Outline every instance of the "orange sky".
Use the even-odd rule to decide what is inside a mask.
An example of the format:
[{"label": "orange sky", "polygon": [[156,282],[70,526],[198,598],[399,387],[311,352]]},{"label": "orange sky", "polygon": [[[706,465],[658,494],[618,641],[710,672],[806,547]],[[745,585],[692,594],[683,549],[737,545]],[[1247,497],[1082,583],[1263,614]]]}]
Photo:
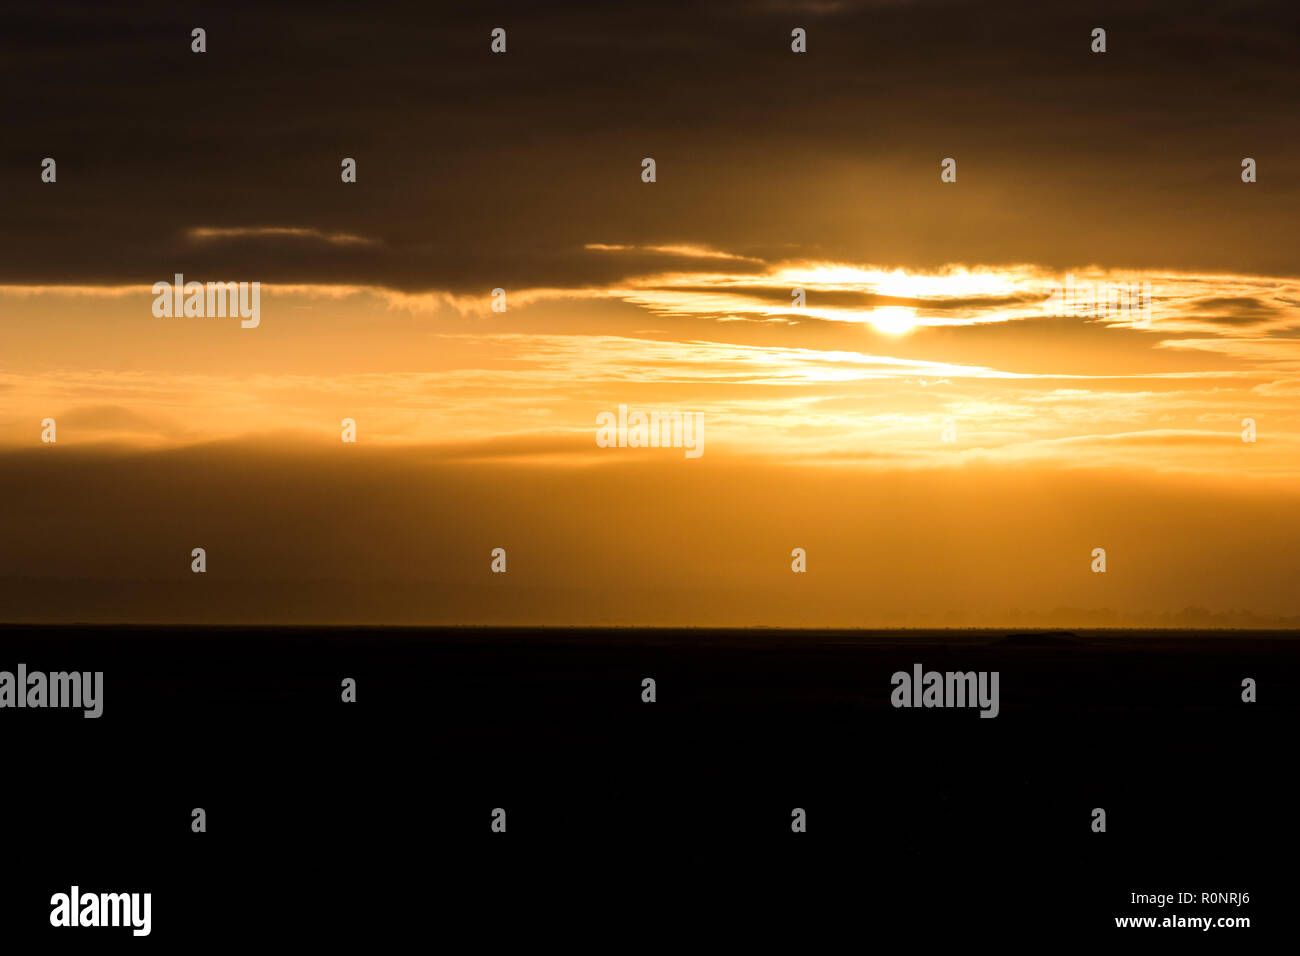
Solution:
[{"label": "orange sky", "polygon": [[[1296,279],[1072,270],[1074,280],[1152,282],[1152,314],[1044,316],[1046,294],[1066,277],[1028,266],[919,272],[792,260],[733,275],[721,250],[680,249],[699,269],[649,274],[608,288],[507,290],[507,312],[491,312],[491,296],[405,295],[374,287],[266,286],[256,330],[227,318],[154,318],[148,287],[6,288],[0,292],[10,347],[0,367],[0,435],[11,518],[2,592],[15,619],[887,626],[908,625],[1271,623],[1300,614],[1288,556],[1300,529]],[[596,415],[619,406],[700,413],[704,453],[596,446]],[[189,548],[207,546],[212,569],[200,579],[188,572]],[[489,573],[491,548],[508,551],[508,574]],[[1090,572],[1092,548],[1108,549],[1107,574]],[[809,573],[791,573],[792,548],[807,549]],[[40,443],[42,418],[57,420],[57,444]],[[358,443],[340,441],[342,418],[356,419]],[[1256,421],[1257,441],[1242,442],[1242,419]],[[793,287],[805,289],[805,307],[791,306]]]},{"label": "orange sky", "polygon": [[[224,318],[154,318],[148,288],[0,288],[9,348],[0,369],[0,444],[29,445],[46,416],[57,418],[60,442],[155,447],[273,434],[337,442],[341,418],[352,417],[365,443],[447,445],[461,458],[517,446],[524,457],[594,464],[603,458],[593,439],[596,414],[625,404],[700,412],[707,425],[709,455],[897,468],[970,464],[1132,466],[1151,471],[1295,477],[1300,466],[1298,398],[1300,279],[1070,270],[1074,282],[1152,283],[1152,313],[1045,315],[1044,300],[1062,276],[1028,266],[918,273],[819,263],[777,263],[756,274],[727,274],[725,257],[697,249],[699,272],[650,274],[608,289],[506,291],[506,313],[491,312],[491,295],[401,294],[375,287],[264,287],[259,329]],[[1245,417],[1256,421],[1257,443],[1240,441]],[[805,306],[791,305],[793,288],[805,289]]]}]

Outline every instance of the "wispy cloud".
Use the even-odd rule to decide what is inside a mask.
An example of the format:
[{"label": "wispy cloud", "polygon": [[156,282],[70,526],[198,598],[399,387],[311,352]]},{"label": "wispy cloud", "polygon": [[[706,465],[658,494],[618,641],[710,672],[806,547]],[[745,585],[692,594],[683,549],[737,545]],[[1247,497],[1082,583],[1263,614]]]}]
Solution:
[{"label": "wispy cloud", "polygon": [[195,242],[204,242],[249,239],[279,239],[284,238],[306,240],[337,245],[377,245],[379,240],[352,234],[339,232],[329,233],[318,229],[302,227],[257,226],[253,227],[193,227],[184,232],[188,239]]},{"label": "wispy cloud", "polygon": [[[266,284],[263,329],[241,336],[209,324],[152,317],[147,286],[0,286],[0,307],[11,320],[7,362],[0,362],[0,443],[26,444],[35,422],[48,415],[67,419],[62,441],[104,440],[165,445],[273,433],[333,443],[343,415],[357,418],[365,443],[431,445],[576,461],[590,460],[594,414],[624,401],[697,410],[705,416],[713,456],[757,456],[870,468],[1036,463],[1218,472],[1239,448],[1242,418],[1258,420],[1260,439],[1238,463],[1260,474],[1300,474],[1300,429],[1296,428],[1300,367],[1300,282],[1284,277],[1075,270],[1079,281],[1150,280],[1155,297],[1149,326],[1115,315],[1047,316],[1042,308],[1051,286],[1065,279],[1042,266],[961,266],[930,271],[799,260],[766,263],[703,248],[696,270],[680,270],[684,248],[673,246],[674,270],[578,289],[538,287],[507,288],[508,311],[492,313],[490,287],[475,295],[344,284]],[[957,441],[939,439],[946,422],[955,423]],[[790,303],[793,287],[807,294],[803,309]]]}]

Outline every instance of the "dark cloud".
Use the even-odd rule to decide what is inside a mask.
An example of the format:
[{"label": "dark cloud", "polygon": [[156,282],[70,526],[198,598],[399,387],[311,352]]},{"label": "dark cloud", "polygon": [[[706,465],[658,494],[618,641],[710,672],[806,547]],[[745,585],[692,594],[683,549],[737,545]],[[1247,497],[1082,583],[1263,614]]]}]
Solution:
[{"label": "dark cloud", "polygon": [[[874,474],[749,462],[605,459],[588,467],[521,469],[509,462],[451,463],[435,447],[304,452],[291,446],[215,443],[186,449],[109,455],[68,445],[0,452],[0,498],[9,504],[0,559],[0,600],[6,621],[485,623],[866,626],[914,622],[928,613],[953,611],[949,625],[981,625],[1014,607],[1036,612],[1108,604],[1123,613],[1175,611],[1191,604],[1295,615],[1300,609],[1292,565],[1275,559],[1300,529],[1300,500],[1291,489],[1269,494],[1252,482],[1171,483],[1167,477],[1112,471],[966,469],[960,482],[947,469]],[[1147,573],[1112,575],[1105,592],[1077,567],[1100,537],[1116,556],[1140,554]],[[817,560],[817,576],[805,584],[787,570],[794,541]],[[493,576],[488,569],[493,547],[508,548],[509,575]],[[193,547],[207,549],[207,574],[189,571]],[[888,455],[887,448],[848,449],[851,461]]]},{"label": "dark cloud", "polygon": [[1283,312],[1276,305],[1251,296],[1223,296],[1198,299],[1194,304],[1196,313],[1188,317],[1196,320],[1233,326],[1245,326],[1259,324],[1280,316]]},{"label": "dark cloud", "polygon": [[[1013,307],[1032,302],[1041,302],[1047,298],[1047,291],[1037,295],[1024,294],[1001,296],[970,296],[935,298],[892,296],[853,290],[817,289],[807,291],[806,305],[842,308],[908,307],[916,308],[926,314],[941,315],[945,313]],[[783,307],[790,307],[792,288],[775,288],[771,286],[740,285],[732,283],[725,286],[701,284],[678,284],[670,286],[646,286],[651,291],[741,296]],[[707,267],[695,262],[693,268],[699,270]],[[727,272],[742,271],[728,267]]]},{"label": "dark cloud", "polygon": [[[6,93],[6,142],[0,162],[6,214],[0,222],[0,282],[152,282],[178,272],[270,281],[373,282],[404,289],[603,285],[651,263],[585,250],[584,244],[704,244],[765,259],[812,254],[840,260],[923,267],[952,262],[1083,264],[1294,273],[1289,241],[1300,202],[1294,107],[1300,85],[1292,40],[1300,31],[1297,5],[1101,3],[1078,9],[1041,3],[711,3],[606,2],[370,5],[9,4],[0,45],[0,80]],[[264,239],[194,245],[183,235],[197,227],[290,227],[374,237],[373,247]],[[509,53],[491,56],[488,32],[498,24],[509,30]],[[1089,54],[1089,32],[1099,24],[1109,30],[1109,53]],[[1246,154],[1259,161],[1259,183],[1240,184],[1239,163]],[[359,183],[340,184],[339,163],[345,155],[358,160]],[[958,158],[958,184],[939,184],[938,161]],[[208,53],[191,54],[188,34],[197,25],[208,30]],[[809,53],[789,53],[790,28],[809,30]],[[44,156],[58,159],[58,184],[38,182]],[[658,183],[639,182],[643,156],[657,158]]]}]

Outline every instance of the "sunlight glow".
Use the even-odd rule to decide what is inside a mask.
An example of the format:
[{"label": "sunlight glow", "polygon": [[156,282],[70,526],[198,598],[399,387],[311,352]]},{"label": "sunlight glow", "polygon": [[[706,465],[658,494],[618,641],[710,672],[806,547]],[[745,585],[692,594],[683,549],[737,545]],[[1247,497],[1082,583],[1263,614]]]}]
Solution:
[{"label": "sunlight glow", "polygon": [[908,307],[893,306],[875,308],[869,315],[869,320],[879,331],[892,335],[899,335],[909,331],[916,326],[916,310]]}]

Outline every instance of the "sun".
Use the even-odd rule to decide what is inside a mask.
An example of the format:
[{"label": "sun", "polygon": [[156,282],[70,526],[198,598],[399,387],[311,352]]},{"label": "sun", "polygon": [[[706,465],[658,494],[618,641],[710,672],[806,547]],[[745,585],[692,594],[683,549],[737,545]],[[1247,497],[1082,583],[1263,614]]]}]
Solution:
[{"label": "sun", "polygon": [[899,335],[909,331],[916,326],[916,312],[913,308],[897,306],[876,307],[869,315],[869,321],[881,332],[892,335]]}]

